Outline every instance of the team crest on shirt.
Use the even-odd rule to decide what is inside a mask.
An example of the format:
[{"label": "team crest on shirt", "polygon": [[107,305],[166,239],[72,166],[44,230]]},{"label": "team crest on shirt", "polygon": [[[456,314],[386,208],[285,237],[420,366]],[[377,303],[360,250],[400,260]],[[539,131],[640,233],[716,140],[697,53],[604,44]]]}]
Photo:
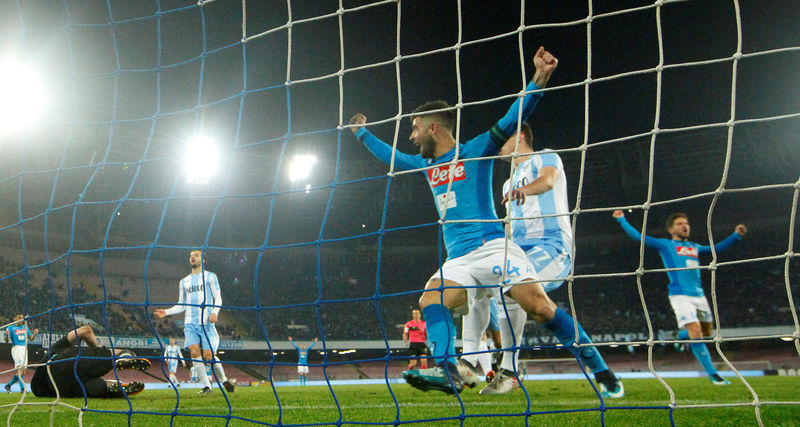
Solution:
[{"label": "team crest on shirt", "polygon": [[676,246],[676,249],[677,255],[682,256],[687,256],[691,257],[698,258],[698,252],[697,248],[692,247],[680,246]]},{"label": "team crest on shirt", "polygon": [[430,169],[426,171],[429,183],[433,187],[450,183],[450,176],[452,173],[452,181],[459,181],[465,179],[465,172],[464,161],[458,163],[453,167],[451,173],[451,164],[446,164]]}]

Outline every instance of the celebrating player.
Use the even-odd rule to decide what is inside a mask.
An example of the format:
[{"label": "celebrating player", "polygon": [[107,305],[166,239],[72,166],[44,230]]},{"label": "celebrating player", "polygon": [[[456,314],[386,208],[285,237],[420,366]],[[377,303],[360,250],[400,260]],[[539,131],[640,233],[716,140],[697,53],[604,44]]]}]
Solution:
[{"label": "celebrating player", "polygon": [[[572,230],[570,225],[566,178],[562,161],[559,155],[547,150],[534,155],[532,130],[527,123],[522,123],[519,133],[508,139],[500,151],[505,160],[513,163],[513,175],[504,183],[502,204],[506,204],[510,219],[510,233],[515,241],[526,253],[540,278],[544,290],[548,293],[560,287],[570,272],[572,265]],[[608,367],[597,349],[592,346],[575,347],[575,329],[556,334],[557,339],[593,372],[603,397],[620,398],[624,396],[624,385]],[[511,325],[505,319],[500,322],[503,348],[519,347],[522,338],[526,315],[515,302],[506,300],[506,310],[501,309],[502,315],[507,310]],[[481,392],[491,394],[502,392],[517,387],[513,373],[517,368],[519,349],[514,352],[505,350],[500,370],[494,381]],[[577,322],[579,344],[592,344],[591,339]],[[557,309],[556,316],[565,316],[567,312]],[[518,156],[509,156],[516,152]]]},{"label": "celebrating player", "polygon": [[[70,332],[55,343],[51,348],[45,364],[37,367],[31,382],[31,390],[37,397],[84,397],[84,390],[86,397],[122,397],[134,395],[144,390],[144,382],[121,383],[115,380],[107,381],[101,378],[115,367],[117,370],[132,369],[144,371],[150,368],[151,364],[149,360],[141,358],[134,358],[131,350],[114,349],[114,351],[104,346],[99,348],[96,337],[90,326],[86,325]],[[88,346],[80,349],[76,346],[82,341]]]},{"label": "celebrating player", "polygon": [[421,318],[421,311],[415,308],[412,312],[412,319],[405,324],[404,330],[402,338],[404,343],[409,349],[409,353],[411,357],[409,360],[408,370],[414,369],[419,358],[421,369],[427,369],[427,361],[425,358],[427,355],[427,347],[425,343],[427,339],[426,323]]},{"label": "celebrating player", "polygon": [[11,393],[11,386],[18,382],[21,390],[24,391],[24,383],[23,378],[24,370],[28,363],[28,353],[27,346],[28,340],[34,340],[39,330],[35,328],[30,335],[27,328],[23,321],[24,317],[22,314],[18,314],[14,318],[15,322],[8,326],[5,332],[5,340],[12,343],[11,352],[16,371],[9,383],[5,384],[5,390]]},{"label": "celebrating player", "polygon": [[298,362],[297,369],[301,385],[306,385],[306,377],[309,371],[307,363],[308,354],[311,349],[315,345],[318,340],[317,338],[314,338],[314,342],[306,348],[306,344],[302,344],[299,346],[295,344],[291,336],[289,336],[288,339],[298,352]]},{"label": "celebrating player", "polygon": [[214,369],[226,390],[231,393],[235,390],[234,385],[226,379],[221,363],[215,359],[214,354],[219,342],[219,337],[214,325],[217,321],[222,302],[219,284],[216,274],[204,269],[203,265],[204,261],[202,251],[198,250],[191,250],[189,259],[191,274],[182,279],[179,283],[179,299],[177,304],[168,309],[154,309],[155,316],[160,319],[166,316],[185,312],[184,324],[185,344],[193,361],[192,369],[204,387],[198,394],[205,395],[213,391],[204,365],[200,363],[201,357],[204,362],[212,364]]},{"label": "celebrating player", "polygon": [[493,207],[492,194],[492,160],[484,157],[496,155],[519,125],[518,116],[526,120],[542,95],[541,91],[557,66],[557,59],[541,46],[534,56],[535,74],[525,93],[490,130],[460,145],[454,140],[455,116],[453,108],[443,101],[428,102],[413,110],[411,139],[421,152],[416,155],[393,153],[392,147],[381,141],[364,128],[366,117],[359,113],[351,118],[352,130],[375,157],[399,170],[423,169],[443,223],[442,230],[448,257],[440,269],[429,278],[419,302],[427,323],[428,334],[437,367],[404,371],[403,376],[409,384],[422,390],[439,390],[449,393],[460,392],[465,386],[454,362],[455,329],[450,310],[466,314],[475,300],[481,298],[494,287],[501,286],[504,293],[515,300],[537,321],[559,336],[574,334],[571,317],[565,313],[557,316],[557,307],[544,291],[531,264],[519,246],[504,239],[505,235]]},{"label": "celebrating player", "polygon": [[183,355],[179,346],[177,346],[174,338],[170,338],[169,345],[165,349],[163,356],[163,358],[167,363],[170,383],[180,388],[180,384],[175,374],[176,373],[179,360],[183,367],[186,367],[186,363],[183,359]]},{"label": "celebrating player", "polygon": [[[713,316],[707,299],[702,288],[699,267],[699,254],[710,253],[711,248],[689,241],[690,227],[687,215],[682,213],[673,213],[667,219],[666,228],[672,239],[662,239],[645,236],[645,245],[657,249],[661,255],[665,268],[691,268],[687,270],[668,271],[669,283],[668,288],[669,300],[677,319],[679,331],[678,338],[682,340],[696,340],[711,336],[713,332]],[[690,347],[695,357],[706,371],[714,385],[727,385],[731,383],[720,376],[714,367],[705,342],[691,342]],[[715,245],[716,251],[724,251],[743,238],[748,229],[742,224],[738,224],[731,235]],[[641,241],[641,233],[628,222],[621,210],[615,210],[612,215],[630,237],[636,241]]]}]

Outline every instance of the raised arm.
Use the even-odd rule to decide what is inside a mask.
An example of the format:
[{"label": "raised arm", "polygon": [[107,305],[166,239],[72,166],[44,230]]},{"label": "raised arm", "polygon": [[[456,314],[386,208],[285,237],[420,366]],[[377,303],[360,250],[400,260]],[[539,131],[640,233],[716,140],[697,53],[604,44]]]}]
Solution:
[{"label": "raised arm", "polygon": [[34,340],[38,333],[39,333],[39,329],[38,328],[34,328],[36,329],[33,329],[33,333],[28,335],[29,340]]},{"label": "raised arm", "polygon": [[[718,252],[723,251],[729,249],[732,245],[741,240],[747,232],[747,228],[742,224],[736,226],[735,230],[732,234],[722,241],[717,243],[715,246],[715,250]],[[705,246],[701,246],[698,248],[698,252],[703,253],[710,253],[712,248],[708,245]]]},{"label": "raised arm", "polygon": [[[557,66],[558,60],[549,52],[540,46],[535,55],[533,60],[536,71],[534,77],[527,87],[525,96],[516,100],[511,106],[507,112],[489,131],[492,140],[496,144],[498,149],[507,141],[510,136],[517,132],[520,120],[524,121],[528,118],[543,95],[541,92],[531,93],[532,92],[545,87],[552,73]],[[520,102],[522,110],[520,118]]]},{"label": "raised arm", "polygon": [[[638,242],[640,242],[642,233],[631,225],[626,219],[623,212],[620,210],[615,210],[612,215],[617,221],[629,237]],[[645,245],[650,247],[661,248],[663,245],[659,239],[648,236],[645,236]]]},{"label": "raised arm", "polygon": [[[366,122],[366,117],[360,113],[356,113],[350,120],[350,124],[357,125],[351,128],[357,139],[361,141],[374,157],[387,165],[391,163],[392,151],[392,146],[382,141],[376,137],[363,126]],[[395,155],[395,168],[398,170],[409,170],[421,168],[426,166],[424,161],[419,157],[397,151]]]},{"label": "raised arm", "polygon": [[313,342],[307,347],[307,350],[310,351],[318,341],[318,340],[316,337]]}]

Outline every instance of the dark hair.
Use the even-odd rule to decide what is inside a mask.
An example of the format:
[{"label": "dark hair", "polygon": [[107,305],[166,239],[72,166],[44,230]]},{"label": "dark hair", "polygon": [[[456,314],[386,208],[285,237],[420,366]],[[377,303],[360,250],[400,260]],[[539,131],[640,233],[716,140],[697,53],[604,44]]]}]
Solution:
[{"label": "dark hair", "polygon": [[[410,119],[413,123],[414,118],[421,116],[432,116],[439,125],[451,131],[455,128],[456,116],[455,112],[447,102],[442,100],[435,101],[427,101],[412,111]],[[427,113],[431,111],[436,111],[435,113]],[[444,111],[437,111],[435,110],[446,110]]]},{"label": "dark hair", "polygon": [[533,146],[533,138],[532,131],[528,123],[523,121],[520,126],[520,131],[525,138],[526,143],[532,150]]},{"label": "dark hair", "polygon": [[684,218],[688,220],[688,216],[684,213],[680,212],[677,212],[670,215],[669,216],[666,221],[666,227],[668,231],[671,227],[672,227],[675,220],[679,218]]}]

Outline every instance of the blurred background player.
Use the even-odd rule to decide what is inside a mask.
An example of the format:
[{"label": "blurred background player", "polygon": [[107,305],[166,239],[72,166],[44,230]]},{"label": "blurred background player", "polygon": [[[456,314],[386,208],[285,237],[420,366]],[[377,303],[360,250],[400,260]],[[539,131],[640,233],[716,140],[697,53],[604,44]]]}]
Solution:
[{"label": "blurred background player", "polygon": [[23,322],[24,316],[18,313],[14,318],[15,322],[6,328],[5,335],[5,340],[12,343],[11,352],[16,371],[9,383],[5,384],[5,390],[11,393],[11,386],[18,382],[22,392],[25,387],[23,379],[24,370],[28,363],[28,351],[27,346],[28,340],[34,340],[39,330],[34,329],[32,334],[29,335],[27,325]]},{"label": "blurred background player", "polygon": [[[70,332],[52,345],[44,364],[37,367],[31,381],[31,389],[36,397],[62,397],[84,397],[93,398],[125,397],[136,394],[144,390],[144,383],[140,382],[122,383],[116,380],[105,381],[102,377],[113,369],[120,370],[131,369],[146,371],[151,365],[149,360],[142,358],[135,358],[132,351],[119,349],[112,350],[104,346],[100,347],[91,327],[87,325]],[[81,342],[85,343],[86,347],[77,347]]]},{"label": "blurred background player", "polygon": [[306,348],[306,344],[302,344],[299,346],[294,342],[291,336],[287,337],[290,342],[298,352],[298,364],[297,369],[301,385],[306,385],[306,377],[309,371],[307,363],[308,354],[311,349],[317,343],[318,339],[314,337],[314,342]]},{"label": "blurred background player", "polygon": [[[185,312],[184,325],[185,345],[189,350],[190,356],[193,361],[192,368],[203,388],[198,394],[205,395],[213,391],[203,362],[222,366],[214,361],[213,351],[215,347],[212,342],[218,343],[218,336],[215,326],[222,303],[221,293],[218,279],[215,273],[204,269],[204,258],[201,250],[191,250],[189,260],[192,273],[179,281],[179,299],[177,304],[167,309],[154,309],[154,314],[157,318],[161,319],[167,316]],[[226,381],[223,384],[230,393],[234,385]]]},{"label": "blurred background player", "polygon": [[180,383],[175,375],[179,360],[183,367],[186,367],[186,363],[183,359],[183,355],[179,346],[177,346],[174,338],[170,338],[169,345],[165,347],[163,358],[168,365],[169,381],[177,387],[180,387]]},{"label": "blurred background player", "polygon": [[426,343],[427,337],[426,323],[421,318],[421,311],[415,308],[412,312],[412,319],[405,324],[404,330],[402,338],[404,343],[409,349],[410,358],[407,370],[415,369],[418,359],[420,362],[420,366],[423,370],[427,368],[427,347]]},{"label": "blurred background player", "polygon": [[[526,122],[521,122],[519,133],[511,136],[499,151],[505,161],[512,162],[512,176],[504,183],[502,204],[506,205],[510,222],[509,227],[512,238],[525,252],[540,279],[544,291],[548,293],[560,287],[569,275],[572,267],[572,253],[573,239],[569,213],[566,175],[560,156],[550,150],[534,153],[532,130]],[[559,342],[572,352],[582,365],[591,369],[603,397],[610,398],[620,398],[624,396],[624,385],[607,366],[599,351],[593,346],[573,347],[577,335],[579,344],[592,344],[591,340],[580,324],[562,309],[558,308],[551,322],[560,322],[564,326],[557,330],[544,326],[553,331]],[[497,294],[497,298],[503,300],[505,307],[500,308],[504,316],[508,313],[508,318],[500,321],[503,348],[517,348],[504,353],[499,372],[494,379],[481,393],[492,394],[506,392],[518,387],[514,373],[518,371],[518,357],[527,315],[516,302]]]},{"label": "blurred background player", "polygon": [[[711,336],[713,332],[713,315],[702,287],[698,255],[711,252],[711,247],[688,241],[690,234],[690,227],[687,215],[682,213],[673,213],[667,218],[666,227],[671,239],[660,239],[644,235],[645,245],[659,250],[665,268],[692,268],[687,270],[667,271],[669,279],[668,290],[670,304],[675,314],[679,329],[678,340],[696,340]],[[720,376],[714,367],[706,345],[702,342],[692,342],[690,346],[692,353],[703,367],[714,385],[727,385],[731,383]],[[738,224],[731,235],[714,246],[718,253],[729,248],[746,234],[747,228],[742,224]],[[640,243],[642,234],[629,223],[620,209],[611,213],[629,237]]]}]

